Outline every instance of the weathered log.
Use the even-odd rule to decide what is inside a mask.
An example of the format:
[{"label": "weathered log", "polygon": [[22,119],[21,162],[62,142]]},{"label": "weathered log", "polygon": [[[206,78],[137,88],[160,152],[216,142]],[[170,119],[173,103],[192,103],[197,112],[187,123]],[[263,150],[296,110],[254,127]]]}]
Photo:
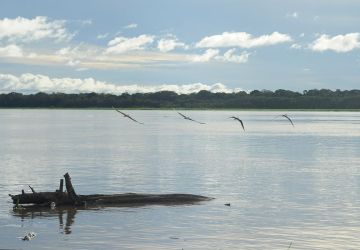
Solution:
[{"label": "weathered log", "polygon": [[198,195],[188,194],[152,194],[130,193],[126,193],[122,194],[104,195],[99,194],[91,195],[80,195],[80,200],[84,202],[88,205],[134,205],[162,204],[189,204],[198,202],[203,201],[208,201],[212,199],[208,197]]},{"label": "weathered log", "polygon": [[31,188],[32,193],[36,193],[34,189],[29,185],[30,190]]},{"label": "weathered log", "polygon": [[67,172],[64,176],[65,180],[65,184],[69,199],[72,200],[72,203],[75,204],[79,203],[79,198],[76,193],[72,185],[70,176]]},{"label": "weathered log", "polygon": [[198,195],[188,194],[147,194],[129,193],[106,195],[102,194],[84,195],[77,195],[72,185],[70,176],[67,172],[64,176],[65,178],[65,184],[67,192],[62,192],[62,180],[60,183],[60,189],[54,192],[39,192],[27,193],[23,192],[17,195],[10,195],[14,204],[32,204],[48,206],[50,203],[55,202],[56,206],[67,205],[77,206],[106,205],[139,205],[162,204],[176,205],[193,203],[212,200],[213,198]]},{"label": "weathered log", "polygon": [[24,193],[17,195],[10,195],[12,199],[14,204],[45,204],[53,202],[55,202],[55,204],[65,205],[69,205],[73,204],[73,200],[68,197],[67,193],[49,192],[38,192],[36,193]]}]

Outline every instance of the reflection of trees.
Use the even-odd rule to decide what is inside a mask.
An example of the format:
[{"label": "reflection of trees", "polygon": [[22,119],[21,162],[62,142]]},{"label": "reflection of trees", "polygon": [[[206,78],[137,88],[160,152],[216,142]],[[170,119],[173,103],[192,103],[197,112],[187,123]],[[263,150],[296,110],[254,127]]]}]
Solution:
[{"label": "reflection of trees", "polygon": [[[67,234],[71,234],[72,231],[71,228],[75,221],[75,216],[77,212],[77,209],[72,207],[64,208],[54,208],[56,209],[43,208],[35,207],[33,208],[31,207],[19,210],[13,212],[13,215],[21,218],[21,220],[40,218],[58,217],[59,221],[59,228],[61,232],[62,233]],[[64,217],[66,213],[66,220],[64,225]]]}]

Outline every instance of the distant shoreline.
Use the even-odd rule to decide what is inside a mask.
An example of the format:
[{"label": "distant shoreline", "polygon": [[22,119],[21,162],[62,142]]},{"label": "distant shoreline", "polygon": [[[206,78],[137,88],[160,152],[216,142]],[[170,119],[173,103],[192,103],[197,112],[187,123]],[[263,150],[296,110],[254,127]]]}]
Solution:
[{"label": "distant shoreline", "polygon": [[186,94],[179,94],[169,91],[165,91],[150,93],[140,93],[130,94],[126,93],[119,95],[110,94],[92,93],[67,94],[63,93],[47,93],[25,94],[12,92],[7,94],[0,94],[0,108],[31,108],[62,109],[108,109],[115,107],[120,109],[157,110],[171,110],[175,109],[194,110],[290,110],[308,111],[310,110],[319,111],[360,111],[360,90],[338,90],[334,91],[325,89],[317,89],[303,91],[302,93],[285,90],[270,91],[266,90],[259,91],[255,90],[248,93],[243,91],[234,93],[215,93],[203,90],[196,93]]},{"label": "distant shoreline", "polygon": [[[178,108],[174,109],[166,108],[120,108],[118,109],[124,110],[147,111],[175,111],[179,110],[200,111],[239,111],[243,112],[260,111],[279,111],[310,112],[360,112],[360,109],[265,109],[267,108],[261,109],[216,109],[218,108],[210,109],[188,108]],[[101,111],[110,110],[114,110],[111,108],[95,108],[91,107],[87,108],[72,108],[50,107],[0,107],[0,110],[97,110]]]}]

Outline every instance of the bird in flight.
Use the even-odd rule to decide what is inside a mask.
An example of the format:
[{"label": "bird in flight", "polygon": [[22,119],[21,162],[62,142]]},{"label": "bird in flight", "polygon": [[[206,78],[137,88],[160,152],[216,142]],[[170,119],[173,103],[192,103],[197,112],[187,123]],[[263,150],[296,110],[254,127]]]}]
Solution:
[{"label": "bird in flight", "polygon": [[133,121],[140,124],[144,124],[140,122],[133,118],[129,115],[113,107],[112,107],[114,110],[121,114],[125,117],[128,118]]},{"label": "bird in flight", "polygon": [[202,122],[199,122],[187,116],[186,116],[183,114],[179,112],[176,112],[185,119],[188,120],[201,124],[206,124]]},{"label": "bird in flight", "polygon": [[292,125],[294,128],[294,123],[293,122],[289,117],[287,114],[282,114],[284,115],[280,115],[283,117],[289,120],[289,121]]},{"label": "bird in flight", "polygon": [[232,117],[228,117],[233,119],[239,121],[244,131],[245,131],[244,125],[242,120],[237,117],[233,116],[230,116]]}]

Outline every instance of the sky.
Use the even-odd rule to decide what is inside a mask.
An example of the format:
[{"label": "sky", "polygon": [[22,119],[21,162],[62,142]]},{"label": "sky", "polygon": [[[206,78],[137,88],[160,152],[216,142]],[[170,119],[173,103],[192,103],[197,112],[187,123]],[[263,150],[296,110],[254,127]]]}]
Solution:
[{"label": "sky", "polygon": [[61,0],[2,0],[0,11],[0,93],[18,92],[26,94],[40,92],[52,92],[75,93],[91,92],[119,94],[168,90],[186,94],[203,90],[215,92],[227,92],[286,89],[300,92],[310,89],[360,89],[360,0],[271,0],[267,1],[253,0],[224,0],[220,1],[204,0],[133,0],[129,1],[109,0]]}]

